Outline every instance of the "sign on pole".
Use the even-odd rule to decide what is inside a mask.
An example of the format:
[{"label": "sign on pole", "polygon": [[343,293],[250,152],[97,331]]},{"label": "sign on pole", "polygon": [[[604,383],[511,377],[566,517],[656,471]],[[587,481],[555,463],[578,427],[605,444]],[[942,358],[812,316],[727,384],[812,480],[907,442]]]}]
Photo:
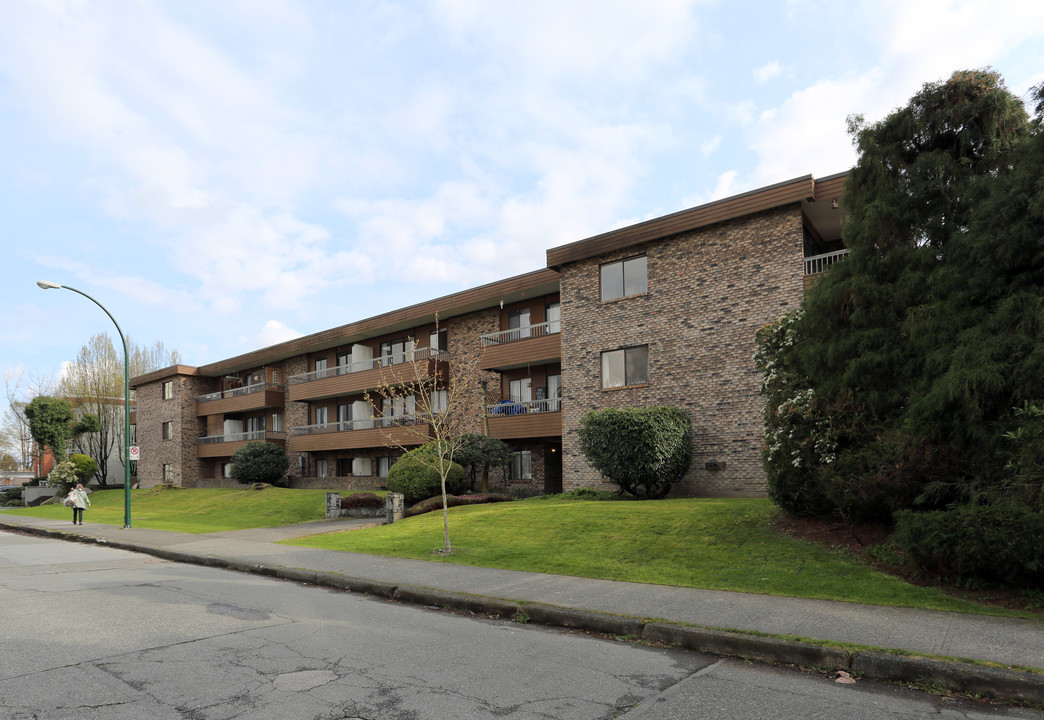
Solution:
[{"label": "sign on pole", "polygon": [[129,460],[136,461],[140,459],[140,451],[138,446],[129,446]]}]

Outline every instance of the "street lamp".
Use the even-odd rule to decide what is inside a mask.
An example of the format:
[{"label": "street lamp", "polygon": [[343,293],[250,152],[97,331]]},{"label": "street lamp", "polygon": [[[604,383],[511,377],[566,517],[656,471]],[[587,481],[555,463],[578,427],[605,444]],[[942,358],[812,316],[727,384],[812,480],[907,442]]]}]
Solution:
[{"label": "street lamp", "polygon": [[131,528],[130,477],[130,398],[129,375],[129,352],[126,338],[112,314],[98,301],[86,293],[74,288],[47,281],[37,281],[37,285],[42,289],[66,289],[86,297],[101,308],[115,325],[123,346],[124,356],[124,406],[125,414],[124,473],[125,507],[124,528]]}]

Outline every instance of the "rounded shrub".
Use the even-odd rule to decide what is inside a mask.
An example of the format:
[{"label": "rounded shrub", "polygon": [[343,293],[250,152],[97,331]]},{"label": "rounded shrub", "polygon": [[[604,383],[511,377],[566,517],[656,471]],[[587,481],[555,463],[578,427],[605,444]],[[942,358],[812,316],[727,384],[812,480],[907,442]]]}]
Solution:
[{"label": "rounded shrub", "polygon": [[[404,494],[405,503],[412,504],[442,493],[442,485],[441,476],[437,466],[438,458],[433,446],[429,444],[405,453],[389,470],[386,485],[390,491]],[[460,494],[466,489],[465,471],[460,464],[453,462],[450,466],[446,481],[446,492],[453,495]]]},{"label": "rounded shrub", "polygon": [[69,456],[69,461],[73,464],[77,478],[82,483],[86,483],[99,471],[99,467],[96,461],[89,456],[84,454],[77,453]]}]

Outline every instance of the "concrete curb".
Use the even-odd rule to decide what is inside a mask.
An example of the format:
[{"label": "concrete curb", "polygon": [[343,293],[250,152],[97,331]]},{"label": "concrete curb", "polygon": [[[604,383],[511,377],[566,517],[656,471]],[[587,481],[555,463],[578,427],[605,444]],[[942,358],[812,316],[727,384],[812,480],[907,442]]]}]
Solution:
[{"label": "concrete curb", "polygon": [[866,679],[929,685],[960,693],[981,695],[995,700],[1044,705],[1044,673],[995,667],[953,659],[942,659],[876,651],[849,651],[813,640],[797,641],[738,631],[670,623],[657,620],[442,590],[435,588],[397,584],[299,568],[260,565],[213,555],[200,555],[85,536],[64,531],[0,523],[1,528],[69,541],[93,543],[170,560],[255,574],[364,594],[416,605],[460,611],[549,626],[562,627],[681,647],[688,650],[761,662],[850,671]]}]

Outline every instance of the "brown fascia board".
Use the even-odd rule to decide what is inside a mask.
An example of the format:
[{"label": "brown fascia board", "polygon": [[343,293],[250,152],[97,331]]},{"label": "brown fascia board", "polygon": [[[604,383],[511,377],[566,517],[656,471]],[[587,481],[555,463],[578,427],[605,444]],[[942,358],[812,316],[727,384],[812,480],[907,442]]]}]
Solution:
[{"label": "brown fascia board", "polygon": [[199,368],[192,366],[177,364],[169,367],[132,377],[130,380],[131,387],[137,387],[152,382],[180,375],[191,376],[200,375]]},{"label": "brown fascia board", "polygon": [[848,175],[847,171],[822,178],[816,179],[814,183],[814,196],[817,201],[821,201],[827,199],[840,198],[844,193],[844,185]]},{"label": "brown fascia board", "polygon": [[497,306],[502,301],[507,304],[531,297],[559,292],[559,273],[552,269],[542,268],[535,271],[392,311],[364,320],[315,333],[231,358],[200,366],[198,374],[212,377],[262,366],[305,354],[352,343],[434,322],[437,312],[439,319],[446,319]]},{"label": "brown fascia board", "polygon": [[547,267],[557,268],[568,263],[618,250],[641,243],[666,237],[739,217],[798,202],[815,197],[816,191],[815,181],[811,175],[800,177],[685,210],[547,250]]}]

